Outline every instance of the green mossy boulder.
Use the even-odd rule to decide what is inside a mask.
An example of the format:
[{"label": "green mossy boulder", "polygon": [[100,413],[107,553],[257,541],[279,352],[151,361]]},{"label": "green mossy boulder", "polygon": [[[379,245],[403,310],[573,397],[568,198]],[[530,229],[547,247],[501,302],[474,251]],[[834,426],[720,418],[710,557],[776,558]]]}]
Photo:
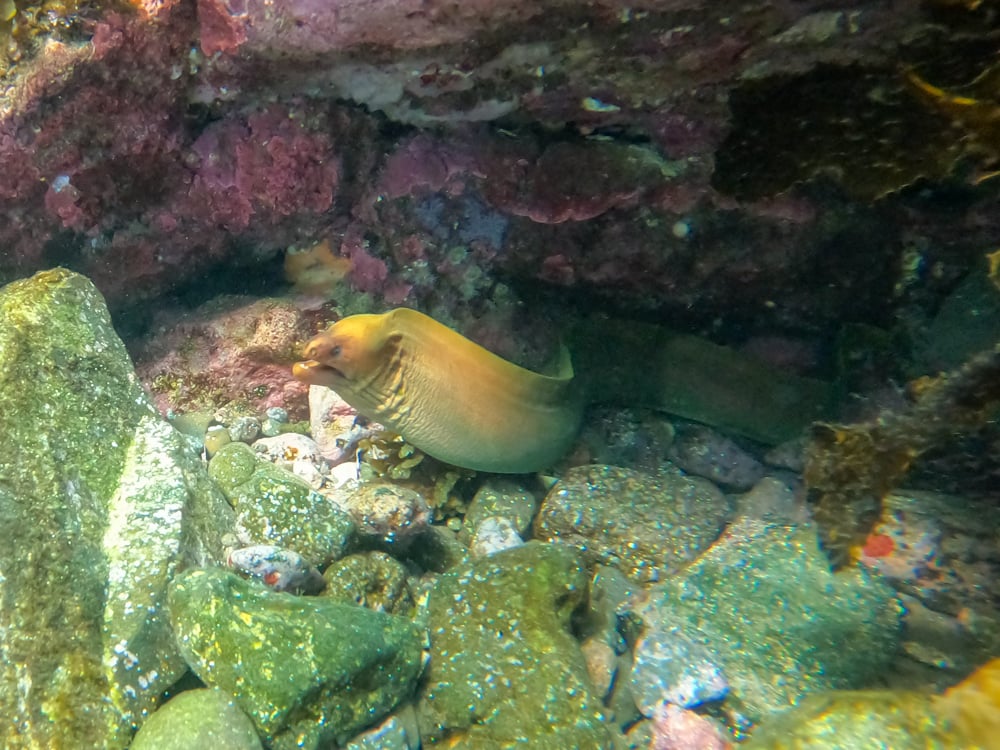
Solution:
[{"label": "green mossy boulder", "polygon": [[6,544],[0,546],[0,715],[6,720],[5,748],[124,748],[134,728],[185,668],[162,612],[168,580],[181,566],[214,562],[222,557],[221,536],[235,521],[232,510],[210,480],[188,442],[162,420],[142,390],[100,294],[86,278],[59,268],[0,288],[0,517]]},{"label": "green mossy boulder", "polygon": [[969,741],[948,721],[943,719],[933,704],[933,696],[916,691],[834,691],[808,696],[797,706],[773,717],[754,733],[750,741],[740,747],[744,750],[860,750],[868,748],[888,748],[900,750],[983,750],[985,746]]},{"label": "green mossy boulder", "polygon": [[171,623],[188,664],[205,683],[231,693],[272,748],[318,748],[349,737],[383,717],[412,692],[422,669],[426,639],[424,631],[406,619],[318,597],[301,597],[272,591],[219,568],[187,570],[171,584],[169,602]]},{"label": "green mossy boulder", "polygon": [[231,697],[222,691],[208,688],[186,691],[173,698],[157,710],[143,725],[130,746],[130,750],[264,750],[252,721],[242,712]]},{"label": "green mossy boulder", "polygon": [[545,750],[594,750],[612,747],[612,731],[603,719],[601,702],[595,695],[578,642],[569,630],[572,613],[587,599],[588,578],[577,553],[565,545],[530,542],[459,567],[441,577],[432,590],[428,601],[431,638],[431,657],[419,707],[424,740],[430,743],[449,737],[449,747],[476,750],[523,747]]},{"label": "green mossy boulder", "polygon": [[342,555],[355,529],[353,520],[326,498],[312,490],[307,483],[290,472],[265,460],[258,459],[252,448],[242,443],[234,442],[223,446],[211,460],[209,471],[237,512],[240,527],[254,544],[268,544],[294,550],[315,566],[324,567]]},{"label": "green mossy boulder", "polygon": [[833,575],[812,525],[796,527],[745,519],[730,526],[725,536],[688,568],[651,589],[648,601],[634,612],[646,625],[669,631],[673,628],[710,655],[731,686],[726,704],[756,722],[816,691],[874,686],[890,666],[899,647],[902,608],[893,590],[884,580],[857,567]]}]

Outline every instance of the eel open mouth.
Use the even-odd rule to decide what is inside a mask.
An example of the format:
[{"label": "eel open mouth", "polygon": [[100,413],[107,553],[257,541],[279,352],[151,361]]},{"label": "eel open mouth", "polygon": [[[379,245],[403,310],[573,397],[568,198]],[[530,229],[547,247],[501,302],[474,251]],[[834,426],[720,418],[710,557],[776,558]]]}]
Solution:
[{"label": "eel open mouth", "polygon": [[316,360],[305,360],[293,364],[292,369],[292,374],[296,379],[309,384],[326,385],[330,382],[338,378],[343,378],[343,374],[337,369],[324,364]]}]

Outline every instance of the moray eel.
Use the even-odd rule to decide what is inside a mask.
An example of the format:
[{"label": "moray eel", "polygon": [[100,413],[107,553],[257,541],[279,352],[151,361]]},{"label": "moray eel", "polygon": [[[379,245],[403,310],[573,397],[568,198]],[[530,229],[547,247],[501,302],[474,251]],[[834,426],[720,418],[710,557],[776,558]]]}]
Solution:
[{"label": "moray eel", "polygon": [[377,421],[429,455],[447,463],[475,470],[503,473],[528,473],[551,465],[567,452],[581,425],[584,400],[574,380],[568,352],[563,351],[557,376],[541,375],[508,362],[433,319],[414,310],[401,308],[377,315],[365,314],[342,318],[308,343],[304,352],[307,360],[293,365],[293,375],[300,381],[333,389],[363,415]]},{"label": "moray eel", "polygon": [[501,473],[526,473],[549,467],[566,453],[578,432],[585,404],[600,401],[652,408],[698,421],[772,445],[799,436],[810,422],[830,417],[837,396],[829,383],[790,375],[707,340],[632,321],[587,320],[570,333],[571,346],[581,374],[576,379],[565,347],[558,375],[545,376],[509,363],[427,316],[402,307],[380,315],[353,315],[338,321],[306,345],[306,361],[293,365],[293,376],[304,382],[331,388],[359,412],[403,436],[408,442],[435,458],[464,468]]}]

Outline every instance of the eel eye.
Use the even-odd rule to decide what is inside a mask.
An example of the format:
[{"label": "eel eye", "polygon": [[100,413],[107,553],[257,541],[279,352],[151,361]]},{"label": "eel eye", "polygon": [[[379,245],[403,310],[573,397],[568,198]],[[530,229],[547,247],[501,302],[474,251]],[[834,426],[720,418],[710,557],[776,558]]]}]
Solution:
[{"label": "eel eye", "polygon": [[331,348],[330,353],[330,357],[339,357],[341,353],[341,345],[336,345]]}]

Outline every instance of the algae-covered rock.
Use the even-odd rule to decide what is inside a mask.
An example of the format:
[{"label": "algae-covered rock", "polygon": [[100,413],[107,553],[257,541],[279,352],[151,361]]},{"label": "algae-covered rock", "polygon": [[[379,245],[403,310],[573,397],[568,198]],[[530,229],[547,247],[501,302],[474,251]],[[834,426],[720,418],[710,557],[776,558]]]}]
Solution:
[{"label": "algae-covered rock", "polygon": [[485,519],[498,517],[509,519],[513,524],[518,534],[523,535],[528,530],[538,508],[538,502],[532,493],[519,484],[506,479],[490,479],[478,491],[470,504],[464,519],[466,527],[473,533]]},{"label": "algae-covered rock", "polygon": [[759,729],[743,747],[747,750],[850,750],[865,748],[890,748],[894,750],[972,750],[978,746],[967,742],[950,722],[937,716],[930,695],[916,692],[915,691],[835,691],[807,696],[798,706],[776,716]]},{"label": "algae-covered rock", "polygon": [[677,570],[692,560],[717,538],[730,512],[730,503],[720,490],[706,480],[674,474],[653,475],[622,468],[591,465],[570,469],[550,491],[543,502],[536,521],[535,537],[547,541],[559,540],[580,548],[588,565],[600,564],[617,567],[635,581],[652,581]]},{"label": "algae-covered rock", "polygon": [[0,546],[0,651],[0,715],[6,720],[5,748],[125,748],[133,728],[185,668],[162,613],[168,579],[181,566],[218,560],[222,555],[221,535],[234,516],[185,441],[159,417],[137,382],[124,345],[116,335],[102,297],[86,278],[58,268],[9,285],[0,291],[0,516],[7,544]]},{"label": "algae-covered rock", "polygon": [[217,689],[196,689],[179,694],[161,707],[145,722],[130,746],[130,750],[262,750],[262,745],[252,722],[236,705],[231,696]]},{"label": "algae-covered rock", "polygon": [[323,567],[341,555],[356,527],[349,516],[311,488],[306,482],[285,469],[258,458],[251,446],[235,442],[222,447],[210,462],[209,471],[237,512],[239,524],[251,543],[273,545],[295,551],[311,563]]},{"label": "algae-covered rock", "polygon": [[833,575],[819,545],[814,526],[791,527],[744,519],[730,527],[724,537],[687,569],[652,589],[650,599],[636,614],[651,628],[667,631],[675,628],[692,643],[706,648],[730,685],[729,704],[755,722],[815,691],[864,687],[875,683],[890,665],[899,646],[901,607],[891,588],[882,580],[857,567]]},{"label": "algae-covered rock", "polygon": [[327,598],[345,603],[356,604],[392,614],[410,614],[414,606],[414,599],[408,583],[406,568],[402,563],[384,552],[373,551],[348,556],[331,564],[323,574],[327,584],[323,594]]},{"label": "algae-covered rock", "polygon": [[420,704],[425,742],[449,736],[450,747],[476,749],[524,746],[546,750],[611,748],[613,734],[602,718],[601,703],[594,693],[580,647],[568,629],[572,613],[586,599],[588,581],[577,553],[567,546],[531,542],[464,565],[442,576],[431,591],[428,602],[431,637],[431,658]]},{"label": "algae-covered rock", "polygon": [[239,706],[248,714],[272,748],[315,748],[349,737],[384,716],[412,691],[422,668],[425,633],[406,619],[318,597],[302,597],[274,592],[218,568],[188,570],[175,579],[170,589],[170,620],[188,664],[205,683],[233,694]]}]

